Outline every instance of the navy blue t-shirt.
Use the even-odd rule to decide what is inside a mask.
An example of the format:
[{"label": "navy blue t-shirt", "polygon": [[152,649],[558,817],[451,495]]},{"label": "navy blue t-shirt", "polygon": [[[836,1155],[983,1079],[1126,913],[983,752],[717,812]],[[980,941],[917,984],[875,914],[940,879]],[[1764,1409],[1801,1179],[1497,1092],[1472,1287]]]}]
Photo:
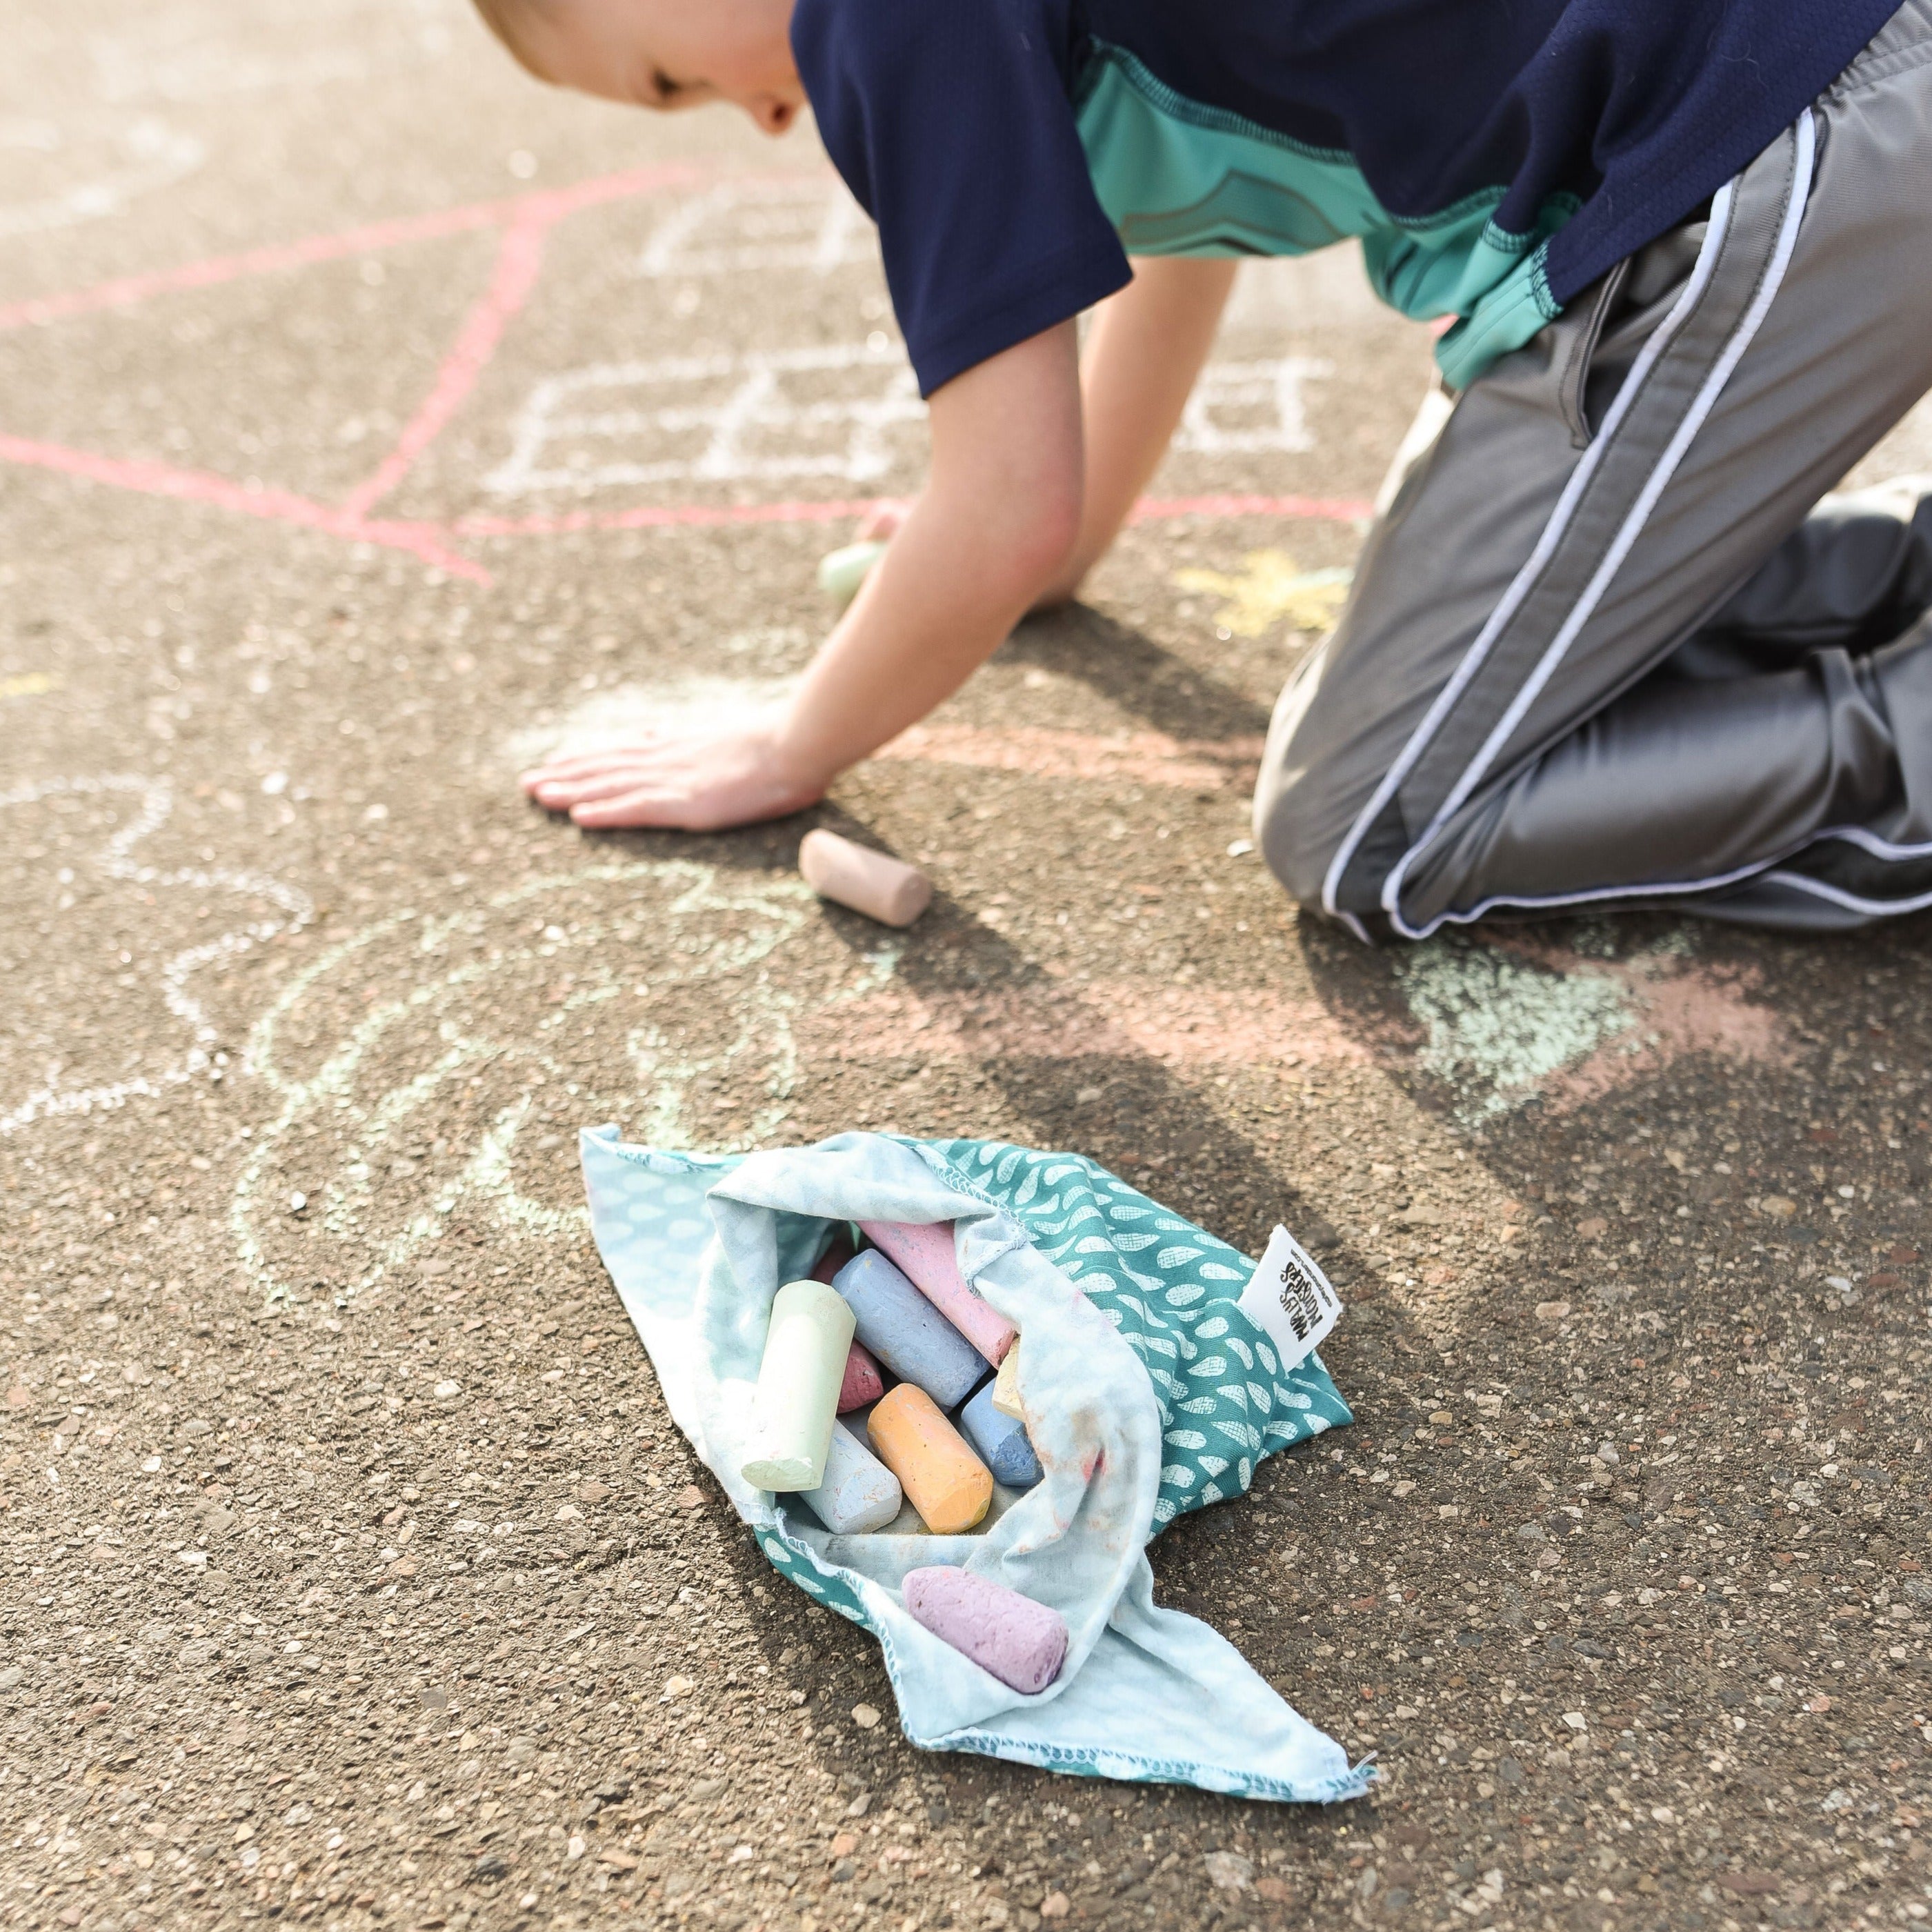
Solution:
[{"label": "navy blue t-shirt", "polygon": [[1411,315],[1460,316],[1444,362],[1468,376],[1522,340],[1617,261],[1685,218],[1799,115],[1889,18],[1897,0],[797,0],[792,44],[827,150],[855,196],[877,221],[894,307],[923,392],[1093,304],[1128,280],[1126,254],[1292,254],[1359,236],[1377,291]]}]

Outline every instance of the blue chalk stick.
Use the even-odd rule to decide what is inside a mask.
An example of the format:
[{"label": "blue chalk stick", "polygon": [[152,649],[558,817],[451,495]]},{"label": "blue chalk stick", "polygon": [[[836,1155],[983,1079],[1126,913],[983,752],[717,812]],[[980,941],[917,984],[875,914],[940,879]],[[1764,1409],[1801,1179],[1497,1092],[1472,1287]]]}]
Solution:
[{"label": "blue chalk stick", "polygon": [[988,1372],[983,1358],[881,1252],[868,1250],[858,1255],[835,1276],[832,1285],[854,1310],[858,1340],[896,1376],[924,1389],[944,1410],[956,1407]]},{"label": "blue chalk stick", "polygon": [[1009,1488],[1023,1490],[1041,1480],[1042,1471],[1022,1421],[1002,1412],[993,1406],[994,1384],[989,1382],[962,1408],[958,1420],[968,1440],[988,1466],[996,1481]]}]

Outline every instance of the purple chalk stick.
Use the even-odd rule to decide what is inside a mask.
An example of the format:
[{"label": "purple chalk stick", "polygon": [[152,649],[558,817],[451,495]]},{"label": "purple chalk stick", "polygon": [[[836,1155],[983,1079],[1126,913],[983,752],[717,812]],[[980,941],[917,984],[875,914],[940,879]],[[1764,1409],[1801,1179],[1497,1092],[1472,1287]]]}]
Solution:
[{"label": "purple chalk stick", "polygon": [[1067,1627],[1058,1612],[995,1582],[954,1566],[928,1566],[907,1571],[902,1584],[905,1607],[914,1620],[1012,1688],[1026,1694],[1037,1694],[1058,1678],[1070,1640]]}]

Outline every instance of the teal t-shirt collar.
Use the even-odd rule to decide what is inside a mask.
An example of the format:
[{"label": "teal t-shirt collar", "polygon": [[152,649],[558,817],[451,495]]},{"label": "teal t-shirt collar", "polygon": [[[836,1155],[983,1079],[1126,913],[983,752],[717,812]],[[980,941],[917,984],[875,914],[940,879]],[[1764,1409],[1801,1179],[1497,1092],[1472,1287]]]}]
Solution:
[{"label": "teal t-shirt collar", "polygon": [[1384,210],[1351,154],[1300,142],[1226,110],[1191,100],[1162,82],[1130,51],[1097,40],[1081,78],[1076,104],[1080,139],[1098,199],[1130,254],[1233,256],[1300,255],[1352,237],[1360,241],[1370,280],[1378,297],[1412,320],[1458,319],[1437,342],[1436,356],[1446,380],[1460,390],[1502,355],[1526,343],[1559,312],[1545,272],[1548,242],[1578,206],[1569,195],[1551,196],[1530,234],[1502,230],[1490,218],[1507,192],[1502,186],[1471,194],[1439,214],[1400,218]]}]

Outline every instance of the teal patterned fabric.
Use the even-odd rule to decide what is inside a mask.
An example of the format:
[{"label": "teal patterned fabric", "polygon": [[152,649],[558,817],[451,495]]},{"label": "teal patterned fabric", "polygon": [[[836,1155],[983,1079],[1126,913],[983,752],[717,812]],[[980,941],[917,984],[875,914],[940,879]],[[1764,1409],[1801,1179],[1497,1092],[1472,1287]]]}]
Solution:
[{"label": "teal patterned fabric", "polygon": [[1179,1515],[1246,1491],[1259,1461],[1281,1448],[1352,1420],[1352,1414],[1317,1354],[1284,1374],[1271,1342],[1236,1305],[1256,1264],[1232,1246],[1144,1196],[1086,1156],[1039,1151],[1000,1142],[964,1139],[913,1144],[945,1163],[969,1190],[1012,1216],[1039,1249],[1100,1306],[1146,1366],[1162,1410],[1165,1455],[1154,1519],[1156,1533]]},{"label": "teal patterned fabric", "polygon": [[[1287,1376],[1234,1304],[1252,1268],[1234,1251],[1082,1158],[967,1140],[934,1144],[862,1133],[743,1156],[711,1157],[628,1145],[606,1126],[582,1135],[584,1175],[598,1247],[655,1366],[669,1411],[777,1572],[878,1641],[907,1737],[920,1748],[988,1754],[1068,1775],[1179,1783],[1262,1801],[1328,1803],[1363,1795],[1374,1777],[1293,1708],[1211,1624],[1157,1603],[1146,1545],[1178,1513],[1239,1491],[1271,1450],[1349,1418],[1318,1362]],[[1042,1479],[971,1534],[831,1534],[795,1498],[758,1491],[741,1474],[756,1432],[756,1384],[772,1296],[811,1268],[832,1223],[858,1220],[952,1223],[964,1276],[1023,1334],[1018,1378]],[[932,1562],[960,1564],[1058,1611],[1070,1634],[1061,1676],[1036,1695],[1015,1692],[916,1622],[902,1601],[905,1571]]]}]

